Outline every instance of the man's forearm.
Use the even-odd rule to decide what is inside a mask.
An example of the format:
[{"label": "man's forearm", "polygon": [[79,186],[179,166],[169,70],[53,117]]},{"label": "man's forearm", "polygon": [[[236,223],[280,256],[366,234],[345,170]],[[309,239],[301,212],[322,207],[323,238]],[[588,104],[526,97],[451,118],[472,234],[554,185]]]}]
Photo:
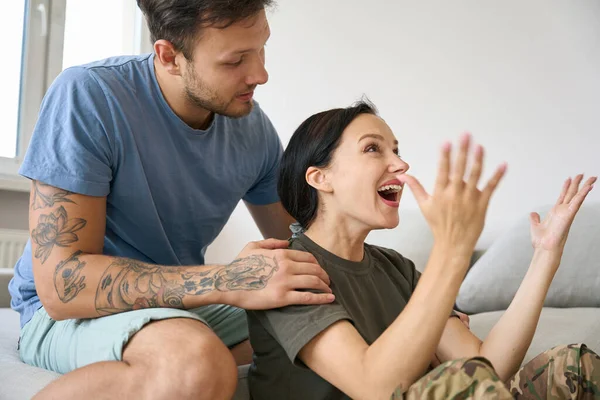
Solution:
[{"label": "man's forearm", "polygon": [[481,355],[489,359],[494,366],[500,378],[504,380],[508,379],[518,370],[531,343],[537,326],[545,298],[561,258],[561,254],[557,252],[536,251],[526,275],[509,307],[494,327],[481,346]]},{"label": "man's forearm", "polygon": [[57,265],[54,274],[54,282],[55,296],[48,311],[55,319],[92,318],[139,309],[162,307],[188,309],[210,304],[233,304],[236,291],[258,290],[263,289],[278,267],[274,259],[258,255],[237,260],[228,265],[174,266],[155,265],[125,258],[86,254],[76,251]]}]

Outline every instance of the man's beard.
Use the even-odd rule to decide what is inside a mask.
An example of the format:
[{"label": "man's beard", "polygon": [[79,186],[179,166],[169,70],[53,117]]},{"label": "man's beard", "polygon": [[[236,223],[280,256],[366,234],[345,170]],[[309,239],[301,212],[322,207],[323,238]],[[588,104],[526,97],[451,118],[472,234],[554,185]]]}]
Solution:
[{"label": "man's beard", "polygon": [[[249,115],[253,108],[253,101],[248,102],[247,107],[242,107],[238,109],[229,109],[236,98],[226,101],[218,96],[217,92],[204,83],[196,74],[192,66],[188,66],[186,75],[184,79],[185,93],[187,100],[196,106],[217,114],[233,118],[239,118]],[[251,87],[247,91],[253,90]]]}]

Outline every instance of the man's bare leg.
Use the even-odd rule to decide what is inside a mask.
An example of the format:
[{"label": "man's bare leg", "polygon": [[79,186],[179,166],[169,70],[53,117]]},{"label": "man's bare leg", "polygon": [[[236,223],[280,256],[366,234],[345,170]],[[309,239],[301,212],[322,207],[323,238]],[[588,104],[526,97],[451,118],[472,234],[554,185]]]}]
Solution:
[{"label": "man's bare leg", "polygon": [[95,363],[68,373],[51,383],[36,395],[35,399],[79,399],[83,398],[104,399],[127,398],[160,399],[232,399],[237,383],[237,370],[234,358],[229,350],[213,332],[201,322],[191,319],[177,318],[158,321],[148,324],[132,337],[123,352],[123,361],[112,361]]}]

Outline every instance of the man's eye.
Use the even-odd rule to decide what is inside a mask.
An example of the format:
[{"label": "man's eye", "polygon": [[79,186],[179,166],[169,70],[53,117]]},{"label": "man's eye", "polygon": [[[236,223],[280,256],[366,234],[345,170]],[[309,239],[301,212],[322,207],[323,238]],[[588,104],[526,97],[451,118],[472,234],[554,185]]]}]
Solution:
[{"label": "man's eye", "polygon": [[242,64],[244,60],[244,55],[242,55],[237,61],[227,62],[225,62],[225,65],[230,66],[238,66]]}]

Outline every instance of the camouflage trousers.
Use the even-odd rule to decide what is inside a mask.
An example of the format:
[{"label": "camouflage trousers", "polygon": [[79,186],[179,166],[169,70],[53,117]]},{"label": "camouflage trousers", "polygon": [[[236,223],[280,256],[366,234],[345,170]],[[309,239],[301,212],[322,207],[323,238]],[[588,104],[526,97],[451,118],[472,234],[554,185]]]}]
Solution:
[{"label": "camouflage trousers", "polygon": [[489,361],[483,358],[475,358],[450,361],[440,365],[412,385],[405,394],[393,394],[392,399],[405,399],[409,400],[426,399],[495,399],[600,399],[600,357],[581,343],[564,346],[558,346],[539,355],[526,364],[507,382],[502,382]]}]

